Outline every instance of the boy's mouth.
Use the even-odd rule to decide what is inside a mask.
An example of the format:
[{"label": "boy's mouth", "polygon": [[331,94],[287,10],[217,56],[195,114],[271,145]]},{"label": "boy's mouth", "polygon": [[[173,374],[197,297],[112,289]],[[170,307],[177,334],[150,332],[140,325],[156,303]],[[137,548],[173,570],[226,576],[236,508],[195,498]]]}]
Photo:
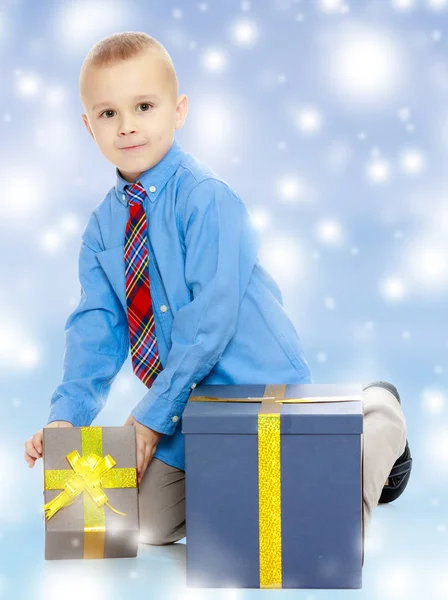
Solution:
[{"label": "boy's mouth", "polygon": [[146,144],[145,142],[144,144],[131,146],[119,148],[122,150],[125,151],[130,151],[137,150],[147,145]]}]

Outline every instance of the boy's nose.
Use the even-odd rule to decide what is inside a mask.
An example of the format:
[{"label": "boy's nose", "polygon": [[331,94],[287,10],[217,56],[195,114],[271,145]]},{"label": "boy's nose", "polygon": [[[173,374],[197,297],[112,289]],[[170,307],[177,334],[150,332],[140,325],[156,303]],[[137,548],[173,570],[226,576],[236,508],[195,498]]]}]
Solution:
[{"label": "boy's nose", "polygon": [[137,132],[137,128],[135,122],[132,118],[123,118],[120,123],[119,128],[119,134],[122,138],[130,134],[134,134]]}]

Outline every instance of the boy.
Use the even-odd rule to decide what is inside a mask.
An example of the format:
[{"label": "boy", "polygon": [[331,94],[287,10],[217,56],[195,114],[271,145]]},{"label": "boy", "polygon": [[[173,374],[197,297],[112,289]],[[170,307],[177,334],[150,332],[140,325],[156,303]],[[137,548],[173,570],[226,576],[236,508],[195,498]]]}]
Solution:
[{"label": "boy", "polygon": [[[82,120],[104,156],[116,166],[116,184],[94,210],[83,233],[79,259],[81,300],[67,320],[63,381],[53,393],[47,427],[90,425],[104,404],[113,381],[131,349],[133,370],[149,389],[125,423],[136,426],[141,542],[160,545],[180,540],[185,534],[184,451],[180,420],[191,390],[200,382],[215,384],[262,383],[313,383],[300,339],[284,310],[280,288],[257,260],[260,239],[238,194],[205,165],[181,149],[174,138],[174,130],[183,128],[189,104],[185,95],[178,96],[177,76],[169,54],[157,40],[140,31],[112,34],[95,45],[85,59],[80,75],[80,94],[85,113]],[[373,382],[364,390],[364,514],[366,522],[381,493],[384,501],[403,489],[403,476],[392,480],[391,466],[400,467],[407,457],[405,421],[396,389],[385,382]],[[31,468],[42,453],[42,429],[25,443],[25,458]]]}]

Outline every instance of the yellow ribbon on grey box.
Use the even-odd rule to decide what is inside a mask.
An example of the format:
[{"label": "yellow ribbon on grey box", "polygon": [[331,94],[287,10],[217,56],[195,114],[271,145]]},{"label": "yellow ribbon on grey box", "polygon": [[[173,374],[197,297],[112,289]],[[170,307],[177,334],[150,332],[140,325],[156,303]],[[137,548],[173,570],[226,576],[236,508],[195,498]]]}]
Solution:
[{"label": "yellow ribbon on grey box", "polygon": [[59,510],[75,502],[79,495],[84,494],[84,558],[100,558],[104,557],[105,523],[104,504],[119,515],[126,516],[126,514],[117,510],[110,505],[104,488],[126,488],[137,487],[137,477],[136,468],[113,468],[116,463],[111,455],[102,456],[102,427],[81,427],[82,456],[75,450],[65,455],[72,469],[44,470],[44,490],[62,489],[61,493],[44,505],[45,517],[49,520]]},{"label": "yellow ribbon on grey box", "polygon": [[[260,588],[282,588],[281,483],[280,428],[280,404],[291,403],[308,403],[338,401],[344,402],[361,400],[360,395],[332,396],[311,396],[299,398],[285,398],[286,385],[280,384],[266,384],[263,397],[228,398],[209,396],[190,396],[189,401],[238,402],[261,402],[258,417],[258,478],[259,500],[259,551],[260,573]],[[363,534],[364,540],[364,520],[362,520]]]}]

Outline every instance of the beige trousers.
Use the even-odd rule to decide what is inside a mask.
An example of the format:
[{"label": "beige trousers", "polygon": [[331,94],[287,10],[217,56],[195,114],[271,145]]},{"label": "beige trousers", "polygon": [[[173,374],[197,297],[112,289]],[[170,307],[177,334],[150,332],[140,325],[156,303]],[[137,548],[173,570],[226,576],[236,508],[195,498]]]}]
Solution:
[{"label": "beige trousers", "polygon": [[[384,485],[396,460],[404,452],[406,441],[406,423],[401,405],[392,393],[382,387],[374,386],[364,390],[362,395],[364,413],[363,430],[363,459],[364,463],[363,498],[364,530],[369,525],[373,508],[377,505]],[[140,542],[155,545],[171,544],[185,537],[185,472],[153,458],[146,471],[139,488]]]}]

